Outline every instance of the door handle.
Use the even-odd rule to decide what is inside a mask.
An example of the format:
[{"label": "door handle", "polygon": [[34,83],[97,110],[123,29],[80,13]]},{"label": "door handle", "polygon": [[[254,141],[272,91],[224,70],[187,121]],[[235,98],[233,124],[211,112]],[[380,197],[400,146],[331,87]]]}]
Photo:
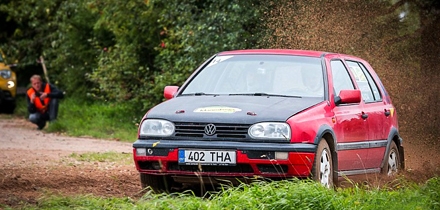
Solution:
[{"label": "door handle", "polygon": [[388,117],[391,113],[392,112],[388,109],[389,110],[385,109],[384,112],[385,116]]},{"label": "door handle", "polygon": [[364,120],[368,118],[368,114],[364,112],[363,111],[361,116],[363,120],[364,118]]}]

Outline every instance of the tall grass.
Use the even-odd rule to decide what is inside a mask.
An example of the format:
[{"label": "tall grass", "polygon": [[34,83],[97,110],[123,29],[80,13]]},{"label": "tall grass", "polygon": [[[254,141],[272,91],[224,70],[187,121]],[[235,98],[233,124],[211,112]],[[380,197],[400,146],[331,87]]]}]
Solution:
[{"label": "tall grass", "polygon": [[[49,124],[45,131],[50,132],[61,132],[71,136],[87,136],[97,138],[110,139],[114,139],[123,141],[132,142],[137,138],[137,125],[144,113],[134,110],[130,105],[122,103],[117,104],[101,102],[83,102],[76,100],[73,98],[66,98],[61,100],[60,101],[58,119],[54,122]],[[17,107],[15,111],[15,115],[26,118],[28,117],[27,106],[25,96],[17,97]]]},{"label": "tall grass", "polygon": [[72,197],[66,197],[51,195],[44,197],[34,206],[25,206],[26,209],[139,209],[200,210],[247,209],[258,210],[271,209],[275,210],[284,209],[314,209],[318,210],[329,209],[385,209],[389,210],[400,209],[440,209],[440,178],[432,178],[423,186],[411,185],[395,190],[379,189],[368,190],[357,186],[350,188],[338,189],[334,191],[324,188],[318,183],[312,181],[295,179],[273,182],[258,182],[251,184],[245,184],[232,188],[224,188],[217,193],[203,198],[195,196],[189,193],[159,194],[147,193],[141,200],[134,200],[130,198],[104,198],[87,195]]}]

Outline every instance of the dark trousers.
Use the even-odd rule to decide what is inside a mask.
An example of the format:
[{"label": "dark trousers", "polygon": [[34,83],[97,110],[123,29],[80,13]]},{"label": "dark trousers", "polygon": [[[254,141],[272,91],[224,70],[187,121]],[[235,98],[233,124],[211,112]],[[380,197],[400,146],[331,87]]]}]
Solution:
[{"label": "dark trousers", "polygon": [[58,99],[51,99],[49,104],[48,108],[45,113],[35,112],[37,113],[31,113],[29,116],[29,120],[33,123],[37,125],[39,129],[43,129],[45,126],[47,121],[52,121],[56,120],[58,113],[58,108],[59,104]]}]

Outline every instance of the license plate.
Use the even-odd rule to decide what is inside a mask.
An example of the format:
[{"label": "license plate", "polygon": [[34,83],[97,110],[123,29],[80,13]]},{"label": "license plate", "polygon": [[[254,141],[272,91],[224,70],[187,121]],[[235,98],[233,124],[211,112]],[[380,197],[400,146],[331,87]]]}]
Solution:
[{"label": "license plate", "polygon": [[178,155],[179,155],[178,160],[179,164],[186,165],[199,165],[197,164],[206,165],[236,165],[236,152],[234,151],[229,151],[207,150],[198,150],[184,149],[180,149]]}]

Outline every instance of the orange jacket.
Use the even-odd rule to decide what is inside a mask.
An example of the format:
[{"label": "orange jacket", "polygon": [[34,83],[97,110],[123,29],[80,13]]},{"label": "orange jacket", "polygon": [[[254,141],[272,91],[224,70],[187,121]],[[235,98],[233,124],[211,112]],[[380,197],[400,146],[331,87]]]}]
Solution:
[{"label": "orange jacket", "polygon": [[[43,113],[47,110],[49,102],[50,102],[50,98],[48,97],[46,97],[43,101],[38,97],[36,97],[34,101],[34,104],[38,112]],[[34,88],[31,88],[26,92],[30,100],[32,95],[33,94],[37,93],[35,92]],[[47,82],[43,92],[49,94],[50,92],[50,86]]]}]

